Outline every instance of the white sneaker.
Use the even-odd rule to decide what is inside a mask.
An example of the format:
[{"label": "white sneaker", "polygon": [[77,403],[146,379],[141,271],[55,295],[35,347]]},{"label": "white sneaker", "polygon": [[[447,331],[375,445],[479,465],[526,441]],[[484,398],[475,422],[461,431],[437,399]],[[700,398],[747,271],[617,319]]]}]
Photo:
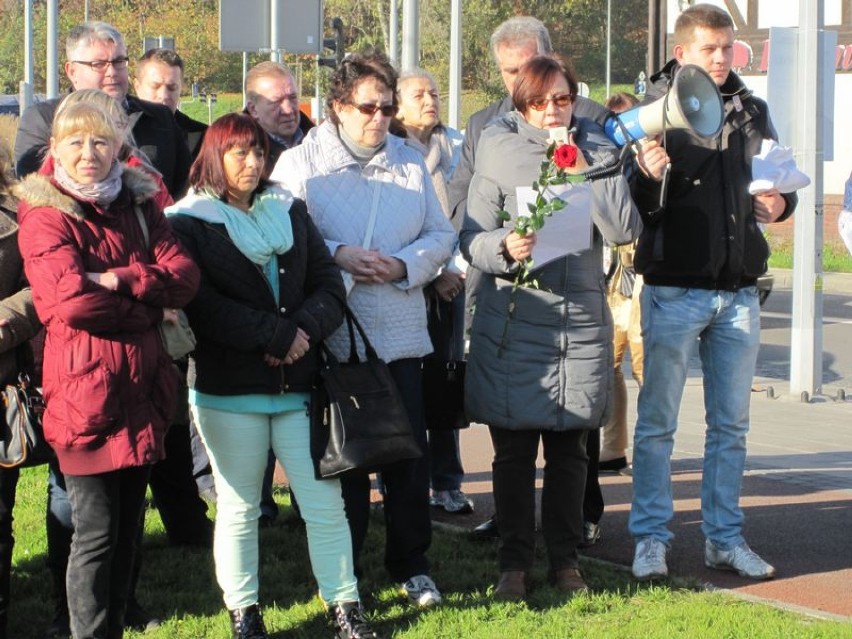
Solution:
[{"label": "white sneaker", "polygon": [[709,568],[733,571],[744,577],[761,580],[774,578],[776,572],[775,568],[766,562],[744,542],[728,550],[719,549],[715,544],[708,539],[705,544],[705,565]]},{"label": "white sneaker", "polygon": [[471,499],[464,494],[461,490],[454,489],[443,491],[434,491],[430,501],[431,506],[441,508],[448,513],[455,514],[468,514],[474,512],[474,505]]},{"label": "white sneaker", "polygon": [[427,575],[415,575],[402,584],[402,589],[412,603],[424,608],[434,606],[441,602],[441,595],[432,579]]},{"label": "white sneaker", "polygon": [[632,572],[635,578],[639,580],[649,580],[668,577],[668,571],[666,560],[667,546],[661,541],[652,537],[646,537],[637,542],[634,558],[632,566]]}]

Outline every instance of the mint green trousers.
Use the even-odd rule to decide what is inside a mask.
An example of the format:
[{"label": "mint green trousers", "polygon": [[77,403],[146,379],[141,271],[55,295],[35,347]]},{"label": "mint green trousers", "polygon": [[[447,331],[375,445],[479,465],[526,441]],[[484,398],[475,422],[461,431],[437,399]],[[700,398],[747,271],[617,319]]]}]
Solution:
[{"label": "mint green trousers", "polygon": [[258,523],[262,480],[270,446],[284,468],[306,525],[310,560],[321,598],[329,604],[359,600],[353,565],[351,536],[338,480],[315,480],[309,445],[309,422],[304,408],[276,414],[226,412],[201,406],[190,406],[191,410],[210,458],[217,494],[217,512],[215,524],[214,556],[217,581],[223,592],[225,605],[230,610],[256,604],[259,599],[259,546]]}]

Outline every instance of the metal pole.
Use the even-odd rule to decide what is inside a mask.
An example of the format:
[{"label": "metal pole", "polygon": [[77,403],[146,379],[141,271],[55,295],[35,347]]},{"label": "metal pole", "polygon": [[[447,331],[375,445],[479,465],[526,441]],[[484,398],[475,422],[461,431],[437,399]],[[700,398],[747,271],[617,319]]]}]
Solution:
[{"label": "metal pole", "polygon": [[47,63],[46,74],[46,94],[48,99],[58,97],[59,93],[58,36],[58,0],[47,0],[47,29],[46,52]]},{"label": "metal pole", "polygon": [[85,0],[84,7],[84,21],[88,22],[89,18],[89,0]]},{"label": "metal pole", "polygon": [[451,0],[451,22],[450,45],[449,84],[448,109],[448,126],[459,130],[460,125],[462,82],[461,72],[462,58],[461,54],[462,12],[461,0]]},{"label": "metal pole", "polygon": [[419,4],[418,0],[404,0],[403,7],[402,40],[403,39],[401,69],[410,69],[419,66]]},{"label": "metal pole", "polygon": [[824,194],[823,196],[824,124],[823,93],[826,80],[824,67],[820,63],[820,33],[824,25],[824,0],[799,0],[799,17],[796,103],[798,107],[795,119],[795,147],[800,156],[797,160],[802,171],[812,177],[811,185],[799,192],[799,201],[794,223],[793,285],[791,351],[790,392],[795,395],[820,393],[822,389],[823,270],[822,265]]},{"label": "metal pole", "polygon": [[611,90],[611,0],[607,0],[607,14],[606,37],[606,97],[609,98]]},{"label": "metal pole", "polygon": [[24,17],[25,21],[24,46],[24,80],[20,83],[19,104],[19,109],[21,113],[33,102],[34,78],[33,43],[33,11],[32,0],[26,0],[24,4],[25,10]]},{"label": "metal pole", "polygon": [[390,0],[389,29],[388,35],[389,39],[388,54],[391,62],[394,66],[398,66],[399,62],[399,8],[397,0]]},{"label": "metal pole", "polygon": [[246,84],[246,78],[248,71],[249,66],[248,61],[248,52],[244,51],[242,54],[242,109],[245,110],[247,103],[247,98],[245,86]]},{"label": "metal pole", "polygon": [[270,56],[270,60],[274,62],[280,62],[278,23],[278,14],[279,4],[278,0],[270,0],[270,45],[271,51]]}]

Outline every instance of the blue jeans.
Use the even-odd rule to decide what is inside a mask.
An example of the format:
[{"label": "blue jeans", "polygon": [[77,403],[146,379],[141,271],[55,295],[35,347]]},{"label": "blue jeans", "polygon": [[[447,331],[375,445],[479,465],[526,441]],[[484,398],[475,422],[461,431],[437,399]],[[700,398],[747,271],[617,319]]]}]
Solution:
[{"label": "blue jeans", "polygon": [[641,306],[644,349],[644,382],[638,398],[638,416],[634,437],[633,478],[633,500],[629,523],[630,533],[637,539],[652,537],[669,544],[673,536],[667,527],[673,515],[670,460],[681,400],[695,341],[699,339],[699,352],[702,365],[706,420],[706,432],[701,493],[703,534],[721,549],[728,549],[742,542],[743,514],[739,506],[741,483],[745,463],[751,387],[759,345],[759,307],[756,287],[747,287],[734,292],[673,287],[647,286],[642,291]]}]

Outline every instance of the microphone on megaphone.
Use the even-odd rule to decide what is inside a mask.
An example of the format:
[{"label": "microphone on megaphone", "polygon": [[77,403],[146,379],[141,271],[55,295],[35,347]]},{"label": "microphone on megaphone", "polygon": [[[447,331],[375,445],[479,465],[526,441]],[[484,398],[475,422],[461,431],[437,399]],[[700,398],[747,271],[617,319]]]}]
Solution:
[{"label": "microphone on megaphone", "polygon": [[695,65],[684,65],[677,73],[670,89],[666,94],[653,102],[609,117],[604,126],[607,137],[620,147],[642,138],[652,137],[669,129],[687,129],[702,137],[712,138],[718,135],[722,128],[724,119],[724,110],[722,98],[718,88],[712,78],[700,67]]}]

